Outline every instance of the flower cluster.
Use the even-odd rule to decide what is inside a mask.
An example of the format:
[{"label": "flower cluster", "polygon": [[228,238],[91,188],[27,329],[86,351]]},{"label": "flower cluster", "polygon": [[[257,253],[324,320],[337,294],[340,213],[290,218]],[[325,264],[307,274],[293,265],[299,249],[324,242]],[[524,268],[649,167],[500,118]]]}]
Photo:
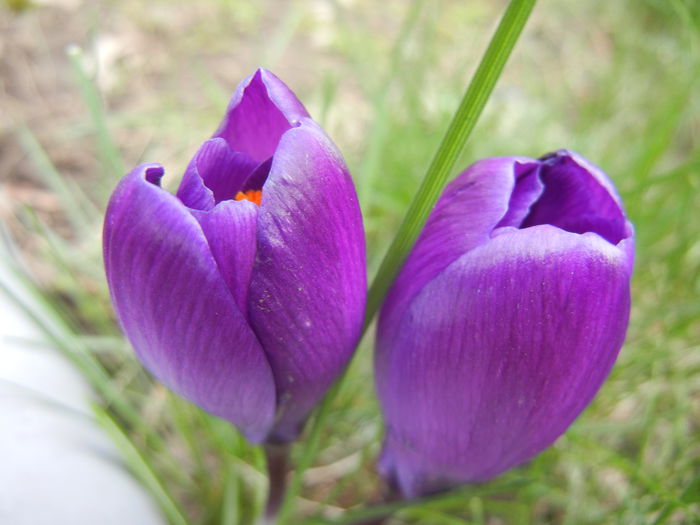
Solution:
[{"label": "flower cluster", "polygon": [[[385,300],[378,321],[375,360],[376,387],[387,429],[379,470],[406,498],[439,491],[458,484],[487,480],[535,456],[562,434],[592,399],[610,371],[623,342],[629,315],[634,233],[608,176],[573,152],[561,151],[540,158],[502,157],[478,161],[447,186]],[[144,365],[167,386],[204,409],[233,423],[253,442],[282,443],[296,439],[306,418],[347,364],[361,335],[366,295],[365,243],[361,215],[352,180],[337,148],[280,79],[261,68],[238,87],[218,131],[195,153],[174,196],[159,185],[165,170],[158,164],[144,164],[125,176],[111,198],[104,224],[104,258],[111,297],[121,326]]]}]

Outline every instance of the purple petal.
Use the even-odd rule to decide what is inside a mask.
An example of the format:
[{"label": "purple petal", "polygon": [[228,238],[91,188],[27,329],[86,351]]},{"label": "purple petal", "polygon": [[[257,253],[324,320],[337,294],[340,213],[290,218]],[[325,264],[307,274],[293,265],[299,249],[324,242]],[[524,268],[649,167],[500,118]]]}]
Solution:
[{"label": "purple petal", "polygon": [[629,263],[626,252],[594,234],[577,235],[546,225],[520,230],[504,227],[488,242],[468,252],[422,289],[395,327],[383,320],[395,318],[383,310],[378,333],[376,378],[379,395],[387,423],[387,437],[381,468],[409,498],[460,483],[484,481],[530,458],[551,444],[589,403],[608,374],[623,342],[629,314]]},{"label": "purple petal", "polygon": [[243,152],[259,163],[264,161],[273,155],[283,133],[293,127],[303,118],[309,117],[304,107],[291,90],[277,77],[265,69],[259,69],[240,84],[233,96],[226,115],[215,136],[224,138],[233,150]]},{"label": "purple petal", "polygon": [[366,294],[365,254],[362,220],[352,181],[342,158],[330,140],[312,120],[304,119],[300,126],[288,131],[282,138],[272,163],[271,171],[262,191],[262,203],[258,220],[258,250],[250,292],[250,321],[269,359],[278,389],[278,418],[271,439],[286,440],[295,438],[305,418],[349,360],[360,335]]},{"label": "purple petal", "polygon": [[162,166],[152,164],[139,166],[123,179],[111,199],[106,215],[103,240],[106,271],[113,303],[123,329],[144,365],[167,386],[208,411],[237,425],[251,441],[259,441],[265,437],[274,418],[275,390],[272,374],[263,351],[236,304],[220,273],[207,241],[197,221],[175,197],[156,185],[163,174]]},{"label": "purple petal", "polygon": [[269,175],[272,163],[272,158],[270,158],[258,165],[258,166],[250,175],[246,180],[243,186],[243,191],[254,190],[261,190]]},{"label": "purple petal", "polygon": [[508,210],[505,216],[499,222],[498,227],[503,227],[508,226],[519,227],[523,221],[530,212],[531,208],[544,191],[544,186],[540,178],[540,166],[533,164],[516,164],[516,177],[517,181],[509,201]]},{"label": "purple petal", "polygon": [[184,175],[177,192],[177,197],[187,206],[193,209],[204,210],[210,210],[218,203],[225,200],[233,199],[238,191],[242,190],[246,180],[256,169],[258,163],[243,153],[233,151],[223,139],[215,138],[207,141],[201,146],[191,161]]},{"label": "purple petal", "polygon": [[211,252],[218,266],[219,271],[228,287],[241,313],[248,319],[248,294],[256,252],[256,234],[258,211],[258,206],[249,200],[221,202],[209,212],[191,211],[197,219],[209,244]]},{"label": "purple petal", "polygon": [[543,158],[540,177],[545,186],[544,192],[522,224],[523,228],[540,224],[550,224],[574,233],[595,232],[615,245],[626,237],[626,219],[618,197],[610,181],[602,172],[585,161],[580,157],[567,151],[560,151]]},{"label": "purple petal", "polygon": [[538,193],[532,189],[534,179],[536,186],[538,161],[517,157],[503,157],[482,160],[472,165],[447,186],[435,207],[414,248],[405,263],[384,303],[388,305],[385,316],[402,315],[401,305],[408,305],[411,299],[432,279],[463,254],[488,240],[493,229],[509,214],[509,207],[516,179],[527,181],[522,185],[525,190],[516,196],[519,211],[512,213],[520,217]]},{"label": "purple petal", "polygon": [[628,271],[631,276],[633,272],[635,257],[635,236],[634,226],[628,221],[626,221],[625,228],[625,237],[618,245],[619,248],[624,251],[627,259],[628,267]]}]

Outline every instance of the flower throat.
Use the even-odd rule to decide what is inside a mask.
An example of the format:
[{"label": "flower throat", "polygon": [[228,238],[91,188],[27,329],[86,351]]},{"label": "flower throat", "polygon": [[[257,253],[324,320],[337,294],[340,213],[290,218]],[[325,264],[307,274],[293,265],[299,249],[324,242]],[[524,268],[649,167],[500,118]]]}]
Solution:
[{"label": "flower throat", "polygon": [[262,190],[257,190],[251,189],[244,192],[242,191],[238,191],[234,198],[235,201],[247,200],[252,202],[259,206],[261,205],[262,195]]}]

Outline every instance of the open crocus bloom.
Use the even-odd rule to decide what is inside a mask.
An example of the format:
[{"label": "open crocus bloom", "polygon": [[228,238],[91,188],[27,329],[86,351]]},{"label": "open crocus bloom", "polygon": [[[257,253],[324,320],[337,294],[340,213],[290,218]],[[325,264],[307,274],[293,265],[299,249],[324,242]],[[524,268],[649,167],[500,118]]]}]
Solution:
[{"label": "open crocus bloom", "polygon": [[606,175],[573,152],[560,151],[538,160],[512,157],[486,159],[471,166],[446,188],[383,306],[378,327],[376,358],[376,383],[386,424],[386,437],[379,470],[409,498],[466,483],[487,480],[533,457],[561,435],[593,398],[612,367],[625,336],[630,306],[630,280],[633,263],[633,228],[626,218],[620,200]]},{"label": "open crocus bloom", "polygon": [[237,88],[220,129],[195,154],[175,196],[160,187],[164,169],[158,164],[140,165],[122,179],[111,199],[104,224],[104,257],[111,298],[122,327],[144,365],[167,386],[206,410],[235,424],[252,441],[284,442],[295,438],[308,414],[347,363],[360,335],[366,295],[365,250],[361,216],[353,184],[341,155],[324,131],[313,121],[293,93],[272,73],[260,69]]}]

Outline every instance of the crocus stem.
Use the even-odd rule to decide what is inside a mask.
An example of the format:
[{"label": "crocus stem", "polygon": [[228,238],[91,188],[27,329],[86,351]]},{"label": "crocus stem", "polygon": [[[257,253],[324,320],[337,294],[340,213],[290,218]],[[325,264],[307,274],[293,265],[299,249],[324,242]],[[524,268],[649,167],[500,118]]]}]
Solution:
[{"label": "crocus stem", "polygon": [[258,525],[275,525],[277,522],[277,517],[286,492],[287,480],[289,468],[289,456],[290,446],[287,444],[266,444],[264,448],[267,461],[267,467],[269,483],[269,488],[266,506],[264,512],[262,519]]}]

